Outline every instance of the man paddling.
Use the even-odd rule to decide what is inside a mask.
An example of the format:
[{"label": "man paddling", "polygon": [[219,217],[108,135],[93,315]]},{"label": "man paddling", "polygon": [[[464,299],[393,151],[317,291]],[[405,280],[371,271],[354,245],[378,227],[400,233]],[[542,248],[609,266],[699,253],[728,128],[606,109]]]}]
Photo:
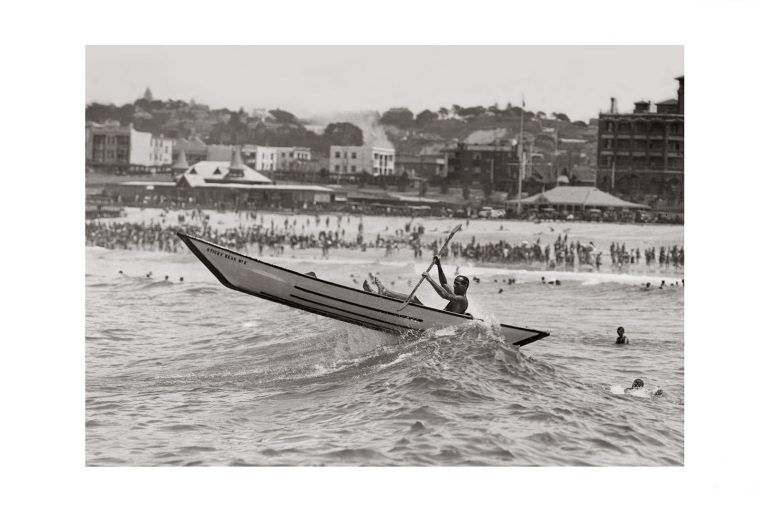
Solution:
[{"label": "man paddling", "polygon": [[449,287],[438,256],[433,256],[433,262],[437,265],[439,278],[439,283],[435,281],[426,271],[422,275],[433,287],[438,294],[444,299],[450,301],[443,310],[455,313],[464,314],[468,307],[468,302],[466,294],[469,284],[469,279],[462,275],[457,275],[454,280],[453,290]]},{"label": "man paddling", "polygon": [[[428,280],[438,294],[449,302],[443,310],[461,314],[465,314],[468,307],[468,301],[466,297],[466,292],[469,285],[469,279],[461,274],[455,277],[453,291],[449,286],[438,257],[434,255],[432,263],[437,264],[440,283],[435,282],[433,278],[426,272],[421,275]],[[377,286],[379,294],[392,298],[421,305],[424,304],[415,296],[409,296],[404,294],[389,290],[382,284],[376,276],[371,275],[373,283]],[[366,280],[363,284],[364,291],[373,292]]]}]

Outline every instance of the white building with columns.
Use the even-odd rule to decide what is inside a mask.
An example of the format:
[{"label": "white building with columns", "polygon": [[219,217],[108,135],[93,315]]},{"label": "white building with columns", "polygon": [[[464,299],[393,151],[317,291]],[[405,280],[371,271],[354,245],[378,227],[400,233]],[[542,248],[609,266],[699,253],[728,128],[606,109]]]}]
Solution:
[{"label": "white building with columns", "polygon": [[395,149],[391,148],[375,146],[339,146],[333,145],[330,147],[329,170],[335,174],[361,174],[365,172],[374,176],[394,174]]}]

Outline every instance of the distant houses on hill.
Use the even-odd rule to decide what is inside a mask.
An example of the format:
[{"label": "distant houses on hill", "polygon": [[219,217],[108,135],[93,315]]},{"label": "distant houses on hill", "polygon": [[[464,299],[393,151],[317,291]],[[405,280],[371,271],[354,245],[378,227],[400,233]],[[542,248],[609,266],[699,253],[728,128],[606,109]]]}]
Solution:
[{"label": "distant houses on hill", "polygon": [[[612,100],[610,110],[587,122],[571,122],[566,114],[535,112],[507,104],[505,108],[455,105],[415,114],[406,108],[393,108],[381,114],[369,113],[352,122],[331,122],[325,126],[307,124],[286,110],[258,108],[251,111],[216,109],[192,101],[155,100],[148,87],[142,98],[123,106],[92,104],[86,107],[86,170],[109,174],[169,174],[177,179],[200,162],[227,162],[236,154],[246,175],[249,169],[273,182],[280,181],[338,184],[349,183],[418,188],[423,195],[430,185],[444,191],[459,187],[467,198],[471,189],[481,188],[488,198],[497,193],[526,197],[559,185],[592,186],[634,202],[682,209],[684,177],[684,79],[680,77],[677,97],[659,102],[637,101],[632,113],[618,113]],[[236,175],[217,166],[225,182]]]}]

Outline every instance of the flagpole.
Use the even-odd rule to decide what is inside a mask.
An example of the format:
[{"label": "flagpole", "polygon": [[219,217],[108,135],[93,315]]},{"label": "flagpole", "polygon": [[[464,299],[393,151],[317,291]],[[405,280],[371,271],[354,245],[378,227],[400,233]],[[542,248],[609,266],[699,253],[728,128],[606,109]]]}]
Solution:
[{"label": "flagpole", "polygon": [[518,190],[517,213],[518,217],[521,213],[522,187],[522,177],[525,167],[525,155],[523,141],[524,115],[525,100],[523,94],[522,105],[520,116],[520,142],[519,140],[520,156],[518,178]]},{"label": "flagpole", "polygon": [[491,163],[490,173],[491,193],[493,193],[494,187],[494,166],[497,150],[497,144],[498,140],[497,135],[497,129],[494,129],[494,148]]},{"label": "flagpole", "polygon": [[534,178],[534,174],[533,149],[533,143],[531,143],[529,147],[529,152],[531,155],[531,160],[529,163],[529,171],[528,173],[533,181]]}]

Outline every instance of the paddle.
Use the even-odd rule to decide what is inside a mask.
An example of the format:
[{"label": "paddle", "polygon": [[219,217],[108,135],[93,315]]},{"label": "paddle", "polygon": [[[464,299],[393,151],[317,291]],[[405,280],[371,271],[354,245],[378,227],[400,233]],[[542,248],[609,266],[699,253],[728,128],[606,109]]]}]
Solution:
[{"label": "paddle", "polygon": [[[439,258],[441,256],[448,246],[449,243],[452,238],[461,228],[461,224],[459,224],[451,231],[447,238],[442,247],[436,254]],[[412,291],[404,303],[397,311],[403,310],[408,304],[415,294],[419,286],[420,286],[426,277],[422,276],[418,283]],[[434,258],[425,272],[429,273],[434,264]]]}]

